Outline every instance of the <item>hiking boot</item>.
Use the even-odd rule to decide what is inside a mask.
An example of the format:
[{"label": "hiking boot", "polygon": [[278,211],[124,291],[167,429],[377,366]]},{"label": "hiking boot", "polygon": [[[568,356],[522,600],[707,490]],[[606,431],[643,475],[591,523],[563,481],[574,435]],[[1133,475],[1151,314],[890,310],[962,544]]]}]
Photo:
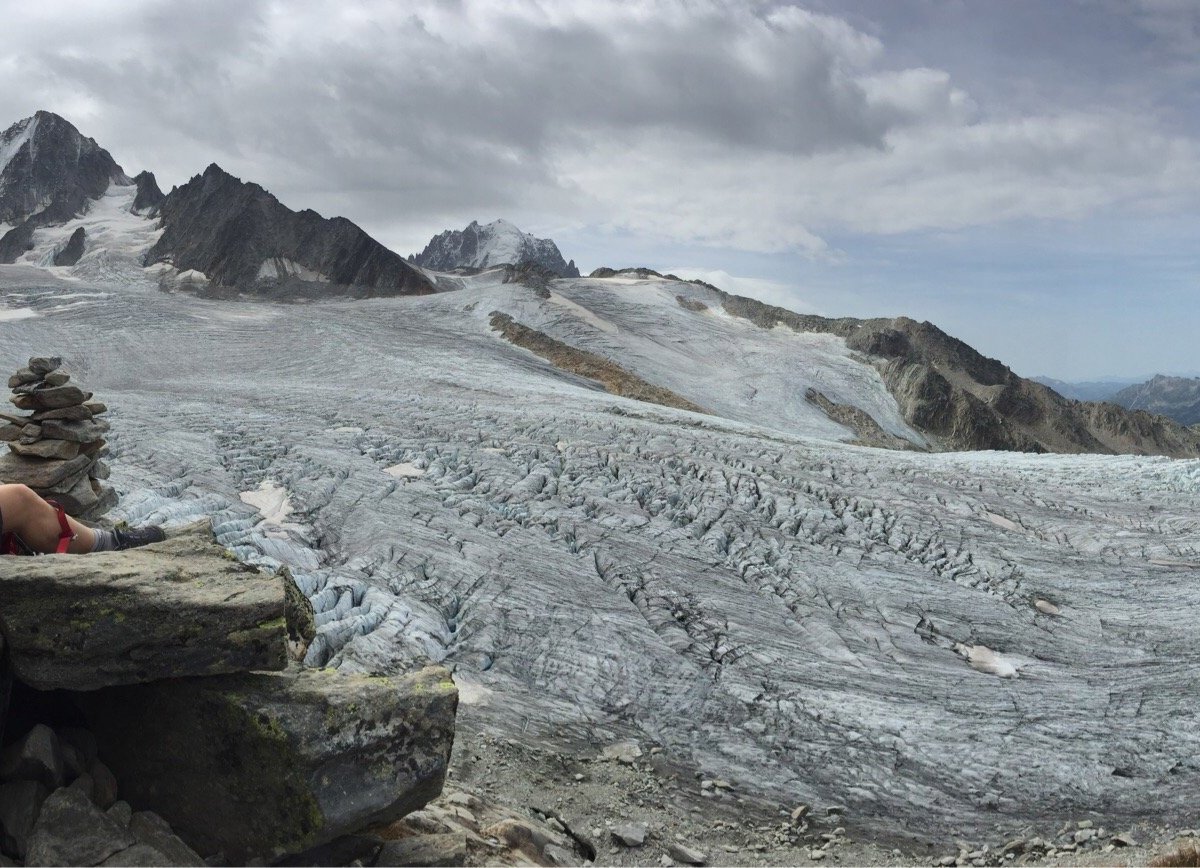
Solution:
[{"label": "hiking boot", "polygon": [[113,531],[116,538],[116,545],[115,550],[121,551],[143,546],[154,543],[165,541],[165,533],[161,527],[154,525],[135,528],[118,528]]}]

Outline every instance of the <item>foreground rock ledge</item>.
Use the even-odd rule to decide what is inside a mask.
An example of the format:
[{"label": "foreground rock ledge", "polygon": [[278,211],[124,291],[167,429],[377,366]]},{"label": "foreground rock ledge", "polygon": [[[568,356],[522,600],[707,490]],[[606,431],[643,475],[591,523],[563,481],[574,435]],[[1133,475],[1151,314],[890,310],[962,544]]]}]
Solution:
[{"label": "foreground rock ledge", "polygon": [[122,783],[122,796],[136,808],[147,807],[161,815],[186,842],[203,855],[222,852],[236,864],[301,851],[374,823],[393,821],[423,806],[441,792],[453,741],[457,691],[446,669],[431,666],[402,677],[343,675],[334,670],[292,669],[282,673],[252,673],[112,688],[81,698],[104,757]]},{"label": "foreground rock ledge", "polygon": [[182,529],[162,543],[127,552],[0,558],[0,625],[7,640],[13,674],[33,688],[83,690],[183,676],[219,674],[252,670],[280,670],[286,666],[285,579],[267,574],[233,560],[214,540],[207,520]]}]

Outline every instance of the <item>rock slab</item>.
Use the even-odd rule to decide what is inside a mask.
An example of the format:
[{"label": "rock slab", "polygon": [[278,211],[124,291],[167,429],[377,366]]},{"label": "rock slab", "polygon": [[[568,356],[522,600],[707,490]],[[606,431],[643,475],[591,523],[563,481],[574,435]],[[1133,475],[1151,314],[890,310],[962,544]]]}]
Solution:
[{"label": "rock slab", "polygon": [[104,756],[122,782],[122,794],[134,807],[155,810],[196,852],[224,852],[236,862],[277,858],[314,847],[374,823],[391,822],[425,805],[441,791],[453,740],[458,692],[445,669],[431,667],[400,677],[344,675],[333,670],[291,669],[282,673],[254,673],[199,679],[182,679],[101,691],[88,698],[86,708]]},{"label": "rock slab", "polygon": [[7,638],[12,669],[16,676],[36,689],[86,690],[184,676],[211,675],[252,670],[281,670],[286,664],[285,598],[282,580],[232,560],[214,541],[207,521],[184,528],[162,543],[125,552],[0,559],[0,624]]}]

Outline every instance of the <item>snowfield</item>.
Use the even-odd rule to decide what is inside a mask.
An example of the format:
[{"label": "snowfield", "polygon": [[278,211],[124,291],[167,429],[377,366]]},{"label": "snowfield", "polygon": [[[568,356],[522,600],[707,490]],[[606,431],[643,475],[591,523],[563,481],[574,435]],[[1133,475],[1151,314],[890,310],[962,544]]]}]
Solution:
[{"label": "snowfield", "polygon": [[[457,291],[424,297],[286,306],[206,301],[160,290],[128,254],[109,253],[106,265],[65,274],[26,266],[0,267],[0,310],[35,312],[22,320],[0,312],[0,363],[13,370],[32,354],[62,354],[76,378],[112,407],[113,480],[123,498],[115,517],[178,523],[209,515],[222,542],[253,563],[290,565],[317,608],[320,632],[308,662],[381,673],[433,658],[454,668],[467,720],[511,737],[594,754],[621,738],[784,803],[840,804],[881,830],[934,837],[1034,823],[1048,828],[1089,811],[1105,819],[1190,817],[1200,782],[1200,623],[1193,615],[1200,576],[1200,462],[1137,457],[901,453],[848,445],[851,434],[803,399],[808,386],[866,410],[888,431],[917,443],[876,373],[831,336],[762,330],[718,311],[685,309],[674,296],[710,303],[703,287],[657,281],[555,280],[549,300],[495,275],[456,279]],[[576,347],[596,352],[710,410],[708,416],[617,398],[503,340],[487,326],[493,309]]]}]

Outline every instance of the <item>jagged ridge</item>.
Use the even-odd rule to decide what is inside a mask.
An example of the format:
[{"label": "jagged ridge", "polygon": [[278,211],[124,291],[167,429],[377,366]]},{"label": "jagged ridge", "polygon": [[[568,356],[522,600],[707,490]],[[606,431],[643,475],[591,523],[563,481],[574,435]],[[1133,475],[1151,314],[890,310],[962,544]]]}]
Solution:
[{"label": "jagged ridge", "polygon": [[458,268],[478,269],[501,265],[535,264],[560,277],[580,277],[579,272],[573,260],[565,262],[556,244],[550,239],[540,239],[519,230],[515,225],[504,220],[497,220],[484,226],[473,220],[463,231],[446,230],[432,238],[422,252],[409,258],[417,265],[435,270],[447,271]]},{"label": "jagged ridge", "polygon": [[797,331],[827,332],[844,337],[849,347],[881,361],[881,373],[909,423],[953,449],[996,449],[1032,452],[1161,454],[1178,457],[1200,456],[1200,432],[1189,430],[1168,418],[1111,404],[1068,400],[1047,386],[1018,376],[1000,361],[987,357],[928,322],[919,323],[906,317],[860,320],[852,318],[833,319],[800,314],[744,297],[732,295],[708,286],[720,294],[725,311],[769,329],[780,323]]},{"label": "jagged ridge", "polygon": [[292,211],[258,185],[239,180],[212,163],[203,174],[172,190],[158,206],[164,233],[146,256],[146,263],[167,262],[181,271],[197,270],[218,286],[246,288],[265,281],[278,284],[327,283],[332,288],[365,288],[367,295],[421,294],[434,291],[431,285],[417,270],[344,217],[326,219],[313,210]]},{"label": "jagged ridge", "polygon": [[1174,377],[1157,374],[1147,382],[1130,386],[1118,392],[1111,398],[1112,402],[1128,409],[1142,410],[1166,416],[1184,425],[1194,425],[1200,422],[1200,378]]}]

